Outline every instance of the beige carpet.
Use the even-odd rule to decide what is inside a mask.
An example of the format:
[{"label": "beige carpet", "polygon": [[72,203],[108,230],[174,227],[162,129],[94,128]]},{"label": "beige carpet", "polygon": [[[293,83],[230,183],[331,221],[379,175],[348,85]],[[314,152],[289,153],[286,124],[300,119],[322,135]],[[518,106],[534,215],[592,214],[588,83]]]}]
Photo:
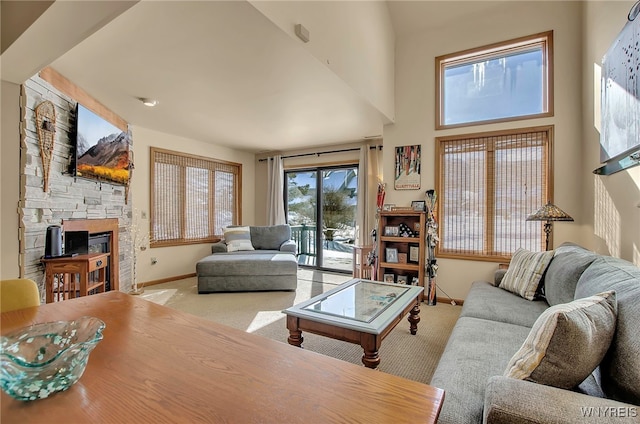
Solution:
[{"label": "beige carpet", "polygon": [[[330,289],[352,277],[346,275],[300,269],[298,273],[298,288],[295,292],[270,292],[197,294],[196,277],[148,287],[142,297],[148,300],[207,319],[286,343],[288,335],[285,316],[281,311]],[[461,307],[448,304],[430,306],[422,303],[417,335],[412,336],[409,332],[409,323],[404,319],[383,341],[380,351],[381,362],[378,370],[428,384],[460,312]],[[362,350],[360,346],[308,333],[303,333],[305,349],[356,364],[361,365]]]}]

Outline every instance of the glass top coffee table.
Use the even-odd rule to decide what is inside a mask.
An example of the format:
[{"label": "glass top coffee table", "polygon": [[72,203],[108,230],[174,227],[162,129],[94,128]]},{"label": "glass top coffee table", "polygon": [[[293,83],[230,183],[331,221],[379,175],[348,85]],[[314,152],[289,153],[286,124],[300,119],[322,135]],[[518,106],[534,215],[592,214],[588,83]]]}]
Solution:
[{"label": "glass top coffee table", "polygon": [[288,343],[302,348],[302,332],[305,331],[344,341],[361,345],[364,351],[362,363],[369,368],[375,368],[380,364],[379,349],[382,341],[401,320],[409,312],[410,333],[416,335],[419,318],[419,301],[424,287],[383,283],[369,280],[353,279],[333,289],[283,311],[287,316],[287,327],[289,331]]}]

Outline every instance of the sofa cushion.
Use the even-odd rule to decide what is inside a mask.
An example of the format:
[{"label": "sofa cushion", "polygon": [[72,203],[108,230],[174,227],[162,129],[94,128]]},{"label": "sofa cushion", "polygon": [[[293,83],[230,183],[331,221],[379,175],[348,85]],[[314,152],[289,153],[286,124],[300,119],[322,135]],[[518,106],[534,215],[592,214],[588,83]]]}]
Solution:
[{"label": "sofa cushion", "polygon": [[509,360],[522,344],[529,332],[529,328],[516,325],[470,317],[460,317],[456,323],[433,376],[429,384],[445,390],[445,397],[438,423],[474,424],[481,423],[487,378],[502,374]]},{"label": "sofa cushion", "polygon": [[574,244],[566,243],[557,248],[545,274],[543,285],[544,291],[544,295],[549,305],[554,305],[570,302],[574,300],[575,291],[578,280],[586,268],[597,258],[596,254],[580,247]]},{"label": "sofa cushion", "polygon": [[511,359],[505,372],[505,376],[518,379],[523,379],[542,384],[567,389],[576,387],[587,378],[603,359],[610,345],[615,331],[616,321],[616,299],[615,292],[610,291],[600,294],[553,306],[543,312],[535,323],[523,345]]},{"label": "sofa cushion", "polygon": [[212,254],[206,257],[197,262],[196,269],[198,276],[215,276],[219,277],[230,276],[250,276],[297,275],[297,262],[295,257],[289,253],[270,252],[260,251],[247,251],[249,252],[225,253]]},{"label": "sofa cushion", "polygon": [[271,275],[249,276],[225,276],[221,277],[211,276],[198,276],[198,294],[228,292],[267,291],[295,291],[297,287],[297,276],[295,275]]},{"label": "sofa cushion", "polygon": [[261,226],[251,226],[250,228],[252,245],[256,249],[262,249],[279,250],[283,243],[291,239],[291,230],[289,224],[281,224],[283,225]]},{"label": "sofa cushion", "polygon": [[548,424],[552,423],[573,424],[638,424],[636,409],[631,405],[607,399],[600,399],[554,387],[542,385],[523,380],[519,380],[500,376],[490,377],[487,383],[484,410],[484,423],[493,424]]},{"label": "sofa cushion", "polygon": [[250,230],[248,226],[235,226],[231,227],[224,228],[224,239],[227,246],[227,252],[241,251],[254,250],[251,239]]},{"label": "sofa cushion", "polygon": [[513,255],[506,273],[500,283],[500,287],[511,292],[515,293],[528,300],[534,300],[543,275],[553,256],[554,251],[535,252],[531,252],[524,249],[518,249]]},{"label": "sofa cushion", "polygon": [[470,290],[464,302],[460,317],[466,316],[496,321],[525,326],[529,328],[533,325],[542,312],[548,308],[548,304],[543,300],[539,300],[531,301],[524,299],[518,295],[494,286],[487,282],[481,281],[476,281],[472,285]]},{"label": "sofa cushion", "polygon": [[227,246],[223,239],[220,241],[212,244],[211,247],[211,253],[220,253],[227,252]]},{"label": "sofa cushion", "polygon": [[575,294],[576,299],[607,290],[615,290],[618,307],[618,320],[614,338],[608,353],[600,366],[602,388],[607,396],[616,400],[640,405],[640,360],[640,338],[638,334],[640,327],[640,269],[629,262],[620,259],[607,256],[600,256],[587,268],[578,281]]},{"label": "sofa cushion", "polygon": [[584,394],[600,398],[606,398],[606,396],[602,389],[600,382],[601,381],[600,374],[600,367],[596,367],[594,371],[581,383],[577,386],[572,389],[575,392]]}]

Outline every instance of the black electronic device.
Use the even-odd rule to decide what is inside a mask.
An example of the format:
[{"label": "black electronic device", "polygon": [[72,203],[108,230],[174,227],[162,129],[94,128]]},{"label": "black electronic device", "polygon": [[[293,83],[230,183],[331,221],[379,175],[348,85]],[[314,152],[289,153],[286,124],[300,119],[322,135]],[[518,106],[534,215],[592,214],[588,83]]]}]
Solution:
[{"label": "black electronic device", "polygon": [[62,248],[62,227],[57,225],[47,226],[46,234],[45,247],[45,253],[44,257],[48,259],[53,258],[59,257],[63,255]]},{"label": "black electronic device", "polygon": [[65,255],[79,255],[88,254],[89,240],[89,231],[64,231],[64,237]]}]

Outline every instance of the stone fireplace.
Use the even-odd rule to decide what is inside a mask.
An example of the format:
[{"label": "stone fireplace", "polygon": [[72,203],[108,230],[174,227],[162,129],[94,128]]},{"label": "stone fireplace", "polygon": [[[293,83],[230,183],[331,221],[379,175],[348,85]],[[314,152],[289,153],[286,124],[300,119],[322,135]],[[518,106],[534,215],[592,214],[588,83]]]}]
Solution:
[{"label": "stone fireplace", "polygon": [[[44,267],[40,260],[44,254],[46,230],[49,225],[61,225],[64,231],[86,231],[95,236],[107,234],[110,255],[109,282],[112,290],[129,291],[132,279],[131,230],[132,206],[126,197],[128,193],[124,186],[74,177],[68,171],[69,165],[75,151],[70,134],[74,127],[76,98],[72,98],[44,79],[37,75],[24,83],[21,88],[21,161],[19,219],[20,255],[20,269],[21,277],[32,279],[38,283],[40,290],[44,295]],[[47,191],[44,190],[43,166],[40,154],[34,108],[45,100],[50,100],[55,106],[56,114],[55,137]]]}]

